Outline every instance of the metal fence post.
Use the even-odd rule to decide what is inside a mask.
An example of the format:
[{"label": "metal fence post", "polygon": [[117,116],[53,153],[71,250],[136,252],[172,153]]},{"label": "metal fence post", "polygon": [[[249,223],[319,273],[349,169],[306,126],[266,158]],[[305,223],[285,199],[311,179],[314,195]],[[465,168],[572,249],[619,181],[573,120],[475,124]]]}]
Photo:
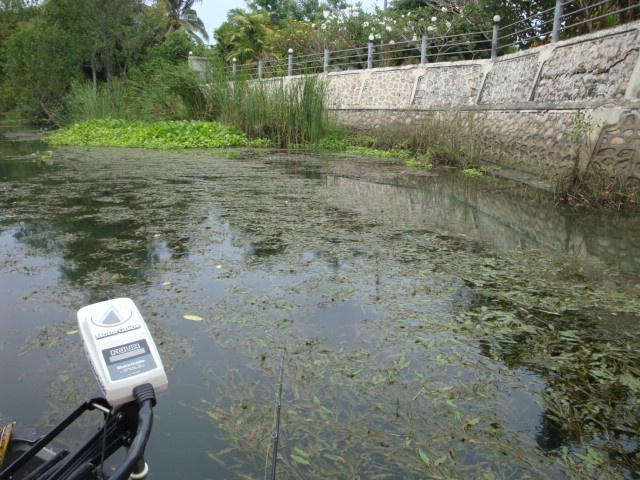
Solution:
[{"label": "metal fence post", "polygon": [[494,26],[493,24],[493,29],[491,49],[491,59],[497,58],[498,41],[499,25],[501,18],[498,14],[493,17]]},{"label": "metal fence post", "polygon": [[367,68],[368,69],[372,69],[373,65],[373,43],[374,37],[371,33],[368,38],[369,40],[368,47]]},{"label": "metal fence post", "polygon": [[424,64],[426,63],[427,43],[427,37],[426,35],[422,35],[421,52],[421,57],[420,64]]},{"label": "metal fence post", "polygon": [[563,13],[563,0],[556,0],[553,24],[552,35],[552,44],[559,41],[560,30],[561,24],[561,20]]},{"label": "metal fence post", "polygon": [[232,72],[233,76],[236,76],[237,68],[237,58],[234,57],[232,60]]},{"label": "metal fence post", "polygon": [[290,48],[288,50],[288,76],[292,76],[293,72],[293,50],[294,49]]},{"label": "metal fence post", "polygon": [[263,61],[264,60],[260,59],[258,61],[258,78],[261,79],[262,79],[263,75]]},{"label": "metal fence post", "polygon": [[324,73],[328,73],[329,69],[329,51],[328,49],[324,49],[324,63],[323,67]]}]

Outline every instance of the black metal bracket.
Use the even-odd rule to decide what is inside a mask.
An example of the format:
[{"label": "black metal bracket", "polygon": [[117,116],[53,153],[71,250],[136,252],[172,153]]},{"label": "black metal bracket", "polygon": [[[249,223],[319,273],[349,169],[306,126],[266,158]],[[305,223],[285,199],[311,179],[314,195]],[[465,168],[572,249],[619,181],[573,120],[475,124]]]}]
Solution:
[{"label": "black metal bracket", "polygon": [[0,472],[0,480],[9,480],[22,470],[26,464],[84,413],[89,410],[99,410],[103,412],[105,418],[104,423],[92,437],[71,453],[64,451],[59,453],[22,478],[26,480],[34,480],[93,479],[98,478],[93,470],[103,459],[107,458],[120,448],[131,443],[135,435],[138,421],[138,406],[135,401],[112,409],[106,400],[100,396],[88,399],[48,433],[40,438],[26,451],[12,463]]}]

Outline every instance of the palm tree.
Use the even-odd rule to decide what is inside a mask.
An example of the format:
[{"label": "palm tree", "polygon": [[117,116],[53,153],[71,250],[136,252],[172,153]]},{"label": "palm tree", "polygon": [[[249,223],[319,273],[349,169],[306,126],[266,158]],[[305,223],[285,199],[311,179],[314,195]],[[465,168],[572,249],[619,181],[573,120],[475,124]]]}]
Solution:
[{"label": "palm tree", "polygon": [[229,12],[225,28],[223,41],[226,47],[228,60],[235,56],[240,63],[255,61],[259,59],[265,59],[272,56],[268,46],[268,38],[275,33],[268,13],[264,11],[249,13],[241,9],[234,9]]},{"label": "palm tree", "polygon": [[166,10],[168,18],[168,27],[165,33],[165,37],[174,31],[184,31],[195,41],[199,44],[209,40],[203,21],[198,17],[197,13],[193,7],[193,3],[203,1],[201,0],[156,0],[157,5]]}]

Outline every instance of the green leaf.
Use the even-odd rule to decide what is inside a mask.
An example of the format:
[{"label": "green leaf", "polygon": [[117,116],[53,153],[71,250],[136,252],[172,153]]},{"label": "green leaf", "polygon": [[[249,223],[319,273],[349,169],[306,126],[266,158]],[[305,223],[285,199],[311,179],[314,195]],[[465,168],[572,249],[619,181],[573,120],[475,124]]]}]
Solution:
[{"label": "green leaf", "polygon": [[303,457],[308,458],[310,457],[310,454],[302,449],[299,448],[295,446],[293,450],[299,455]]},{"label": "green leaf", "polygon": [[436,466],[436,467],[445,462],[447,458],[446,455],[444,455],[440,457],[434,462],[434,466]]},{"label": "green leaf", "polygon": [[310,462],[304,458],[293,454],[292,453],[291,458],[296,462],[305,465],[310,465]]},{"label": "green leaf", "polygon": [[398,363],[399,369],[403,369],[408,367],[411,363],[411,361],[407,361],[406,358],[407,357],[403,354]]},{"label": "green leaf", "polygon": [[427,454],[421,449],[419,449],[418,452],[419,456],[421,460],[425,465],[429,466],[431,465],[431,461]]},{"label": "green leaf", "polygon": [[619,379],[619,382],[623,385],[627,386],[632,392],[636,393],[640,391],[640,381],[628,373],[624,373]]}]

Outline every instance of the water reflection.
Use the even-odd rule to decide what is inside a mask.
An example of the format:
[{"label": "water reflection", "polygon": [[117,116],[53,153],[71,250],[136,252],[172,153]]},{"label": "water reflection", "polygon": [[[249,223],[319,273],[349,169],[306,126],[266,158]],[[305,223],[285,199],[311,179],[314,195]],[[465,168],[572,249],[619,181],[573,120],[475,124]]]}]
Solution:
[{"label": "water reflection", "polygon": [[346,197],[353,207],[368,213],[398,218],[398,222],[407,222],[423,228],[465,236],[504,249],[548,248],[590,259],[598,260],[607,265],[615,266],[620,272],[640,276],[640,216],[632,214],[579,214],[554,207],[549,194],[492,178],[476,179],[464,179],[455,173],[444,170],[434,175],[422,176],[400,175],[371,181],[366,174],[356,178],[328,174],[327,186],[338,191],[341,199]]},{"label": "water reflection", "polygon": [[[163,195],[156,185],[130,177],[111,179],[110,168],[99,164],[93,172],[90,166],[84,166],[84,172],[75,170],[76,165],[68,164],[63,167],[57,160],[51,165],[42,165],[27,157],[12,155],[0,160],[0,172],[5,172],[4,181],[23,181],[18,190],[12,189],[9,183],[2,183],[5,189],[2,224],[9,228],[17,242],[62,259],[59,273],[68,284],[93,291],[89,297],[92,301],[105,298],[129,285],[146,284],[150,268],[162,261],[183,258],[189,254],[190,237],[187,229],[176,228],[175,222],[170,228],[163,228],[162,217],[167,216],[180,218],[190,207],[188,201],[177,199],[169,205],[147,205],[148,194]],[[187,182],[170,180],[166,183],[183,185]],[[96,174],[95,179],[86,178],[83,174]]]}]

